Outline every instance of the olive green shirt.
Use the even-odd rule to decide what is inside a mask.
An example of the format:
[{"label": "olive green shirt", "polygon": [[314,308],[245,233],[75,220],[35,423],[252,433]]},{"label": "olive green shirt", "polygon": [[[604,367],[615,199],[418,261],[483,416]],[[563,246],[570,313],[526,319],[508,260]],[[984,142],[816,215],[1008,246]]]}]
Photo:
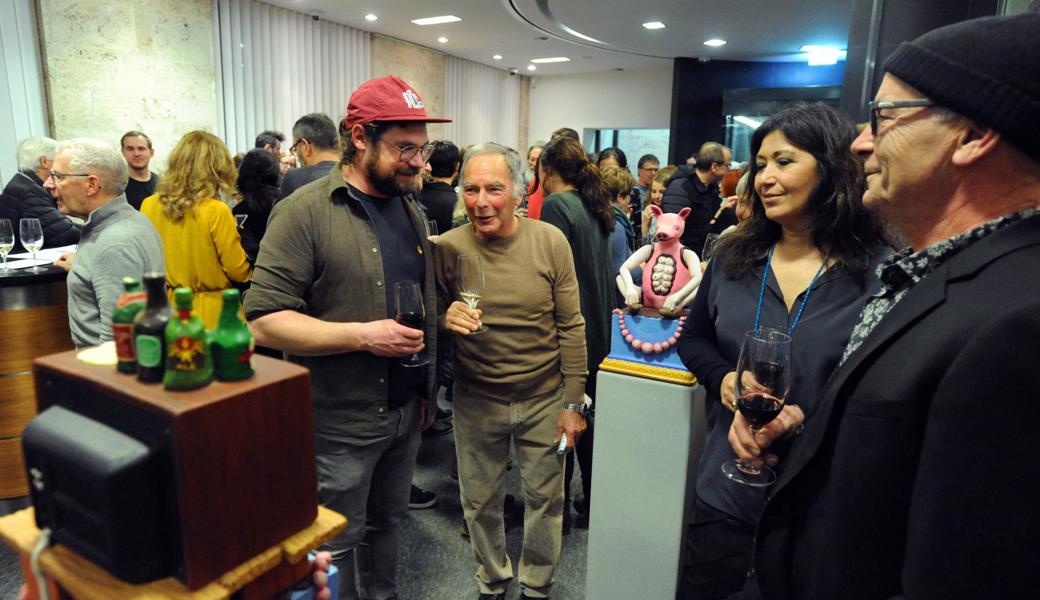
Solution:
[{"label": "olive green shirt", "polygon": [[[353,196],[337,168],[327,176],[302,187],[274,207],[259,252],[250,289],[244,295],[244,310],[248,321],[279,311],[292,310],[328,322],[369,322],[388,318],[383,267],[376,231],[360,199]],[[387,437],[388,381],[389,361],[395,360],[360,351],[322,356],[287,355],[287,359],[310,369],[316,434],[356,444],[376,443]],[[413,197],[405,197],[406,206],[420,243],[425,263],[425,310],[428,315],[436,314],[433,255],[425,234],[425,223],[420,216]],[[425,340],[427,357],[436,357],[436,319],[426,319]],[[435,365],[426,366],[426,398],[434,398]]]}]

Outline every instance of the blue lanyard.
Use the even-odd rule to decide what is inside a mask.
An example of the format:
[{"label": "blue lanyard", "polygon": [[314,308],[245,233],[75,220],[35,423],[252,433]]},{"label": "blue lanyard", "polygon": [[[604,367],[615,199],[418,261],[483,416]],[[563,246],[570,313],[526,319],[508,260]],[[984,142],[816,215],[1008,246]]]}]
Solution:
[{"label": "blue lanyard", "polygon": [[[760,326],[760,318],[763,305],[767,279],[770,269],[774,247],[769,250],[767,257],[767,262],[763,271],[754,325],[755,336],[759,334]],[[793,321],[788,332],[788,336],[791,336],[799,322],[808,300],[814,285],[822,273],[829,259],[828,254],[810,282]]]}]

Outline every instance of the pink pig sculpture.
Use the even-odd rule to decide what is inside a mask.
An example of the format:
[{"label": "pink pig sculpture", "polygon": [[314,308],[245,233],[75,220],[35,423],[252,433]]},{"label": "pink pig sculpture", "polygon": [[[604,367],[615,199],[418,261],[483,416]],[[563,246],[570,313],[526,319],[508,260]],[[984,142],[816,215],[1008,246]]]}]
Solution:
[{"label": "pink pig sculpture", "polygon": [[[657,218],[656,243],[639,248],[624,262],[619,271],[616,281],[628,309],[635,312],[640,306],[640,292],[642,292],[642,304],[648,307],[657,308],[663,317],[677,316],[681,310],[692,301],[702,277],[699,258],[694,251],[681,245],[679,239],[685,228],[685,219],[692,209],[684,208],[678,213],[663,213],[658,206],[651,206],[651,212]],[[642,288],[635,285],[630,272],[643,263]]]}]

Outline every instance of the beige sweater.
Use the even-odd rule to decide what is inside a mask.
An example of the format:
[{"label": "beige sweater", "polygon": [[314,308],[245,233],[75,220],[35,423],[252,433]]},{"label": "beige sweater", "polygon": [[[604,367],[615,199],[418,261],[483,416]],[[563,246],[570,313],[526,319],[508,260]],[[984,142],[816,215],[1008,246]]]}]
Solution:
[{"label": "beige sweater", "polygon": [[560,230],[546,223],[520,217],[517,230],[508,238],[479,241],[469,223],[438,237],[436,259],[439,314],[443,315],[452,301],[459,299],[455,276],[457,255],[480,255],[486,284],[479,305],[487,332],[471,336],[453,335],[455,346],[454,366],[456,383],[478,394],[506,400],[516,400],[549,392],[564,384],[566,402],[581,402],[587,377],[584,321],[580,312],[578,287],[570,246]]}]

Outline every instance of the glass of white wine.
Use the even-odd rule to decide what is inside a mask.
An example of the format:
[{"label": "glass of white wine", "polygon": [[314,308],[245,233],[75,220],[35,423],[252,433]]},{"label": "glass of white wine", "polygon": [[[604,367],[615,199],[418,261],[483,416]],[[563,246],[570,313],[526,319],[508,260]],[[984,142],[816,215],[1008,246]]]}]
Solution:
[{"label": "glass of white wine", "polygon": [[[479,255],[459,255],[457,259],[457,274],[456,278],[460,297],[471,309],[476,309],[480,301],[485,282]],[[483,333],[489,329],[482,324],[478,329],[471,332],[471,334]]]},{"label": "glass of white wine", "polygon": [[21,242],[25,249],[31,253],[34,263],[32,269],[33,274],[40,271],[39,266],[35,263],[36,259],[36,252],[43,247],[44,239],[41,224],[38,218],[24,218],[19,221],[20,237]]},{"label": "glass of white wine", "polygon": [[2,266],[0,269],[5,273],[9,271],[6,265],[7,260],[7,256],[13,247],[15,240],[12,224],[9,219],[0,219],[0,257],[2,257]]}]

